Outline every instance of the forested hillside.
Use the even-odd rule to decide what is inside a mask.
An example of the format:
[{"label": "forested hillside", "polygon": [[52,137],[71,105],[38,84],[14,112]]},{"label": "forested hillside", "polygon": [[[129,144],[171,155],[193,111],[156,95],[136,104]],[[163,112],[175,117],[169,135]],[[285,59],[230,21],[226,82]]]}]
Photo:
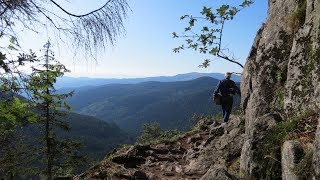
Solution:
[{"label": "forested hillside", "polygon": [[[81,143],[81,148],[79,149],[82,155],[85,155],[97,160],[102,158],[111,150],[118,147],[120,145],[128,143],[132,143],[132,139],[130,139],[127,133],[120,129],[117,125],[103,121],[94,117],[90,116],[73,113],[70,113],[61,117],[64,121],[68,123],[70,127],[70,131],[56,130],[58,136],[64,139],[69,138],[73,139]],[[22,138],[27,142],[38,142],[42,131],[38,124],[34,124],[27,127],[23,129],[23,133],[19,132],[17,134],[19,137],[19,134],[26,134]]]},{"label": "forested hillside", "polygon": [[108,123],[106,122],[91,116],[82,115],[74,113],[71,113],[65,117],[67,122],[69,122],[71,128],[70,133],[64,133],[63,135],[67,137],[71,137],[78,141],[82,143],[83,147],[82,148],[82,152],[95,158],[100,158],[104,157],[106,153],[122,144],[130,143],[133,141],[129,137],[127,133],[120,129],[116,124]]},{"label": "forested hillside", "polygon": [[[161,127],[165,129],[171,129],[175,128],[182,129],[187,129],[190,125],[193,114],[216,114],[220,112],[220,106],[217,106],[212,103],[212,93],[219,80],[208,77],[202,77],[192,81],[170,82],[147,82],[136,84],[111,84],[89,89],[76,90],[75,95],[68,101],[75,112],[94,116],[108,122],[113,122],[129,132],[138,133],[141,127],[144,123],[148,123],[156,121],[160,123]],[[236,104],[240,104],[238,98],[236,98]]]}]

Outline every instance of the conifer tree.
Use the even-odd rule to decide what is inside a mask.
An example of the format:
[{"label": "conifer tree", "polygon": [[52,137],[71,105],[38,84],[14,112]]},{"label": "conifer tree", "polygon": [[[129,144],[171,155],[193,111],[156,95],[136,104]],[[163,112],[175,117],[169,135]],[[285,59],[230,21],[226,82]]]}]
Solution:
[{"label": "conifer tree", "polygon": [[43,172],[48,180],[52,179],[56,176],[64,175],[74,173],[74,168],[81,159],[77,150],[80,146],[80,143],[67,139],[63,139],[57,135],[57,131],[60,130],[69,131],[70,128],[67,122],[63,120],[63,115],[70,110],[70,106],[65,102],[67,97],[71,96],[73,92],[65,94],[59,94],[54,87],[54,83],[56,82],[57,78],[64,75],[64,73],[69,72],[65,67],[65,66],[56,61],[50,49],[50,42],[47,42],[44,47],[45,54],[41,62],[44,61],[44,64],[40,64],[36,67],[32,67],[33,72],[27,82],[28,86],[27,87],[30,92],[33,101],[36,105],[39,117],[38,122],[40,126],[42,136],[41,140],[45,143],[41,143],[42,148],[40,148],[45,166],[45,172]]}]

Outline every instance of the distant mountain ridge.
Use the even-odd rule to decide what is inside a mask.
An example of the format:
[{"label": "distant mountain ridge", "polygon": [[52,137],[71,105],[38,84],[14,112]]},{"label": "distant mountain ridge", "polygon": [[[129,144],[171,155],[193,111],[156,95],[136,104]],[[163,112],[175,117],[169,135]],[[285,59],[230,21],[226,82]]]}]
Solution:
[{"label": "distant mountain ridge", "polygon": [[[194,113],[201,114],[216,114],[220,112],[221,107],[213,104],[212,99],[212,93],[219,80],[209,77],[202,77],[197,79],[188,81],[166,82],[160,82],[152,81],[135,84],[108,84],[88,89],[84,89],[76,90],[74,96],[70,98],[69,103],[75,112],[97,117],[108,122],[114,122],[121,128],[129,132],[138,133],[141,127],[144,123],[159,122],[162,128],[167,129],[171,129],[175,128],[182,129],[190,127],[191,123],[191,118]],[[239,104],[239,99],[237,96],[235,104]]]},{"label": "distant mountain ridge", "polygon": [[[78,77],[80,78],[69,77],[65,76],[59,79],[58,80],[56,84],[56,88],[66,88],[70,87],[75,88],[82,86],[98,86],[108,84],[132,84],[150,81],[167,82],[186,81],[196,79],[200,77],[211,77],[220,80],[224,78],[224,74],[218,73],[205,73],[191,72],[193,73],[180,74],[173,76],[159,76],[155,77],[137,78],[124,78],[120,79],[114,78],[98,78]],[[233,75],[232,78],[235,82],[240,82],[241,77],[237,75]]]}]

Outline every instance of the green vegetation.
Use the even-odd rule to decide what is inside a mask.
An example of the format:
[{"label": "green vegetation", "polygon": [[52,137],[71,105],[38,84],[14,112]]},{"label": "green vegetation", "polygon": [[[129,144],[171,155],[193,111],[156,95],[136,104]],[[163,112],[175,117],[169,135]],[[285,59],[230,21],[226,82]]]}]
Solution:
[{"label": "green vegetation", "polygon": [[286,83],[287,73],[287,65],[283,65],[279,67],[276,72],[276,78],[275,76],[277,83],[278,83],[282,85],[284,85],[285,81]]},{"label": "green vegetation", "polygon": [[222,113],[219,113],[215,115],[208,115],[208,116],[201,114],[195,114],[192,116],[193,126],[191,129],[192,130],[187,131],[187,134],[193,134],[199,132],[208,126],[206,125],[209,124],[211,122],[216,122],[220,123],[222,118]]},{"label": "green vegetation", "polygon": [[316,69],[316,62],[320,57],[320,49],[314,48],[309,39],[308,42],[306,49],[306,57],[307,61],[306,62],[307,64],[302,67],[302,71],[303,75],[302,79],[301,84],[303,88],[303,95],[308,95],[313,88],[312,82],[313,74],[312,72]]},{"label": "green vegetation", "polygon": [[156,144],[162,142],[169,141],[173,141],[177,139],[181,134],[182,133],[177,130],[168,130],[166,131],[162,130],[159,124],[160,123],[153,123],[149,124],[145,124],[143,125],[143,129],[141,134],[137,139],[137,144]]},{"label": "green vegetation", "polygon": [[[21,68],[26,64],[24,63],[30,63],[37,61],[34,53],[30,51],[29,54],[22,53],[17,56],[17,60],[8,59],[6,54],[0,52],[0,120],[0,136],[11,132],[18,128],[24,127],[26,125],[35,122],[35,116],[31,110],[32,105],[25,101],[22,101],[16,92],[20,92],[25,87],[21,87],[21,83],[17,77],[21,77],[23,75],[15,70]],[[9,41],[8,50],[9,53],[16,53],[16,49],[19,48],[18,44],[15,38],[11,37]],[[4,38],[0,36],[1,40],[4,40]]]},{"label": "green vegetation", "polygon": [[285,84],[287,80],[287,64],[283,63],[276,69],[275,73],[275,77],[274,77],[276,81],[275,89],[273,92],[273,101],[274,102],[270,103],[269,109],[269,112],[282,112],[284,108],[285,89]]},{"label": "green vegetation", "polygon": [[[13,58],[2,52],[16,54],[19,47],[16,37],[10,36],[8,37],[4,35],[2,30],[0,29],[2,35],[0,36],[2,41],[9,40],[7,50],[4,42],[0,55],[0,120],[0,164],[0,178],[1,178],[7,175],[10,177],[15,177],[17,171],[22,171],[26,173],[34,172],[35,169],[27,165],[35,159],[34,155],[33,157],[35,148],[32,146],[26,145],[24,141],[25,134],[17,134],[16,131],[29,125],[29,124],[37,122],[37,117],[32,108],[34,106],[27,101],[21,99],[21,96],[16,94],[25,88],[18,77],[23,77],[23,74],[16,70],[23,67],[25,63],[32,63],[37,61],[34,53],[30,51],[30,54],[22,53],[17,56],[18,57]],[[3,17],[0,21],[2,22],[7,18]]]},{"label": "green vegetation", "polygon": [[271,104],[270,102],[269,112],[283,112],[284,106],[285,90],[285,88],[281,85],[279,85],[275,91],[274,93],[274,97],[275,97],[273,102]]},{"label": "green vegetation", "polygon": [[[53,32],[60,35],[55,37],[57,41],[70,42],[66,39],[72,38],[73,47],[82,47],[90,56],[98,48],[104,48],[107,43],[113,44],[118,36],[123,32],[123,21],[126,17],[126,13],[128,9],[128,3],[124,0],[112,0],[108,1],[101,7],[85,14],[74,14],[64,9],[62,5],[54,1],[43,2],[39,0],[32,1],[11,1],[1,0],[0,37],[2,41],[0,56],[0,142],[0,179],[32,179],[28,175],[36,175],[42,177],[46,173],[46,179],[52,179],[56,175],[64,175],[73,173],[75,168],[82,159],[78,155],[79,143],[68,139],[61,140],[56,132],[59,128],[63,130],[70,130],[64,119],[58,118],[63,114],[62,109],[69,109],[70,108],[64,101],[70,94],[55,94],[53,86],[57,77],[62,75],[66,70],[62,64],[48,64],[48,60],[41,69],[32,68],[33,72],[31,76],[24,74],[20,69],[27,70],[30,66],[39,68],[38,59],[32,51],[28,53],[22,53],[17,37],[22,37],[25,31],[21,31],[21,27],[33,32],[42,34],[41,30]],[[41,132],[43,138],[41,143],[34,141],[35,137]],[[22,92],[27,92],[29,100],[17,95]],[[53,7],[60,9],[60,13],[54,13],[51,8],[48,8],[48,4]],[[28,131],[34,127],[33,131]],[[45,169],[43,164],[47,165]]]},{"label": "green vegetation", "polygon": [[[309,133],[306,138],[310,138],[307,140],[311,142],[315,131],[317,127],[317,123],[308,120],[316,115],[314,111],[309,111],[301,115],[293,117],[288,121],[280,122],[275,126],[271,128],[261,140],[257,142],[257,150],[256,154],[260,154],[258,155],[256,160],[261,164],[261,168],[258,172],[262,173],[258,176],[267,179],[276,179],[281,177],[281,148],[284,142],[287,140],[299,139],[299,138],[307,133]],[[308,161],[308,157],[306,155],[304,160],[300,162],[300,166],[308,166],[304,161]],[[312,130],[308,129],[311,128]]]},{"label": "green vegetation", "polygon": [[[48,143],[54,155],[51,160],[52,164],[52,176],[58,176],[71,175],[87,168],[89,163],[80,166],[79,162],[83,163],[86,162],[82,155],[87,155],[92,157],[89,161],[97,161],[102,158],[108,152],[122,143],[130,143],[132,142],[126,133],[119,129],[116,125],[107,123],[93,117],[62,111],[65,108],[69,108],[65,101],[68,94],[58,94],[53,87],[57,76],[63,75],[64,69],[64,65],[47,62],[42,65],[40,61],[36,60],[34,66],[34,72],[29,76],[23,76],[18,82],[18,78],[6,79],[4,74],[0,80],[5,83],[1,84],[0,110],[1,114],[0,130],[1,134],[0,139],[0,177],[24,178],[24,175],[33,175],[37,177],[44,174],[44,165],[50,162],[46,159],[47,155]],[[21,89],[27,92],[29,99],[24,98],[16,93]],[[85,146],[80,150],[80,141]],[[6,68],[11,71],[10,63]],[[47,60],[53,60],[50,56]],[[47,139],[50,143],[43,141]]]},{"label": "green vegetation", "polygon": [[[70,126],[70,131],[66,131],[57,129],[56,133],[59,138],[66,139],[72,139],[81,143],[82,147],[78,149],[80,154],[88,158],[87,164],[77,167],[77,172],[82,172],[88,168],[92,163],[100,161],[110,151],[122,144],[127,143],[133,143],[133,139],[126,133],[114,124],[109,124],[103,121],[93,117],[73,113],[69,113],[62,117]],[[39,172],[38,168],[32,165],[32,162],[37,161],[38,157],[37,153],[38,153],[39,144],[38,139],[41,135],[39,129],[43,128],[37,123],[30,124],[24,127],[1,136],[0,141],[1,146],[0,149],[0,164],[3,164],[0,168],[0,175],[9,170],[13,175],[32,174],[36,174]],[[33,145],[37,143],[37,146]]]},{"label": "green vegetation", "polygon": [[16,97],[11,97],[13,98],[8,98],[4,101],[0,101],[0,120],[1,118],[0,125],[0,135],[3,135],[12,132],[18,127],[22,127],[30,123],[35,123],[36,121],[36,116],[30,109],[30,104],[27,103]]},{"label": "green vegetation", "polygon": [[31,74],[29,78],[23,79],[27,84],[27,89],[31,96],[31,101],[33,101],[38,115],[37,122],[41,130],[41,135],[39,149],[40,150],[38,158],[43,160],[37,162],[43,164],[40,168],[45,166],[45,170],[36,175],[45,175],[48,180],[54,179],[54,177],[61,176],[71,175],[75,173],[77,168],[84,160],[79,154],[80,143],[70,139],[62,139],[57,136],[56,129],[61,129],[68,132],[70,128],[67,122],[60,118],[64,115],[64,111],[70,110],[70,106],[65,102],[67,97],[71,96],[73,93],[61,94],[56,93],[56,89],[54,87],[57,77],[63,76],[68,71],[65,66],[56,61],[51,54],[50,47],[50,41],[45,46],[44,64],[32,67],[33,72]]},{"label": "green vegetation", "polygon": [[133,143],[133,139],[128,137],[130,136],[118,127],[118,126],[114,124],[110,124],[94,117],[90,116],[82,115],[74,113],[70,113],[63,117],[70,126],[70,132],[61,131],[57,132],[59,135],[59,137],[74,139],[80,142],[84,146],[80,150],[81,154],[91,157],[93,161],[98,161],[102,159],[107,153],[122,144],[129,143]]},{"label": "green vegetation", "polygon": [[[225,49],[222,44],[224,28],[225,22],[233,20],[236,15],[244,8],[249,6],[255,1],[251,0],[241,0],[242,3],[236,6],[232,6],[227,4],[222,5],[214,11],[213,8],[204,6],[200,17],[191,15],[185,15],[181,16],[180,20],[185,20],[187,18],[188,24],[183,33],[179,35],[175,32],[173,32],[173,38],[181,38],[185,39],[185,43],[178,47],[172,50],[177,53],[185,49],[190,49],[198,52],[204,54],[209,54],[225,60],[236,64],[243,68],[243,65],[239,63],[236,59],[230,56],[226,55],[228,52],[223,50]],[[205,59],[201,66],[205,68],[210,65],[211,59]]]},{"label": "green vegetation", "polygon": [[163,142],[171,142],[188,135],[191,135],[200,132],[206,128],[209,123],[212,122],[217,121],[215,122],[220,122],[222,116],[221,114],[215,115],[210,115],[208,116],[196,114],[192,117],[194,126],[188,131],[182,132],[175,129],[169,130],[165,130],[161,129],[160,124],[155,122],[150,124],[144,124],[143,126],[141,135],[137,138],[137,144],[155,144]]}]

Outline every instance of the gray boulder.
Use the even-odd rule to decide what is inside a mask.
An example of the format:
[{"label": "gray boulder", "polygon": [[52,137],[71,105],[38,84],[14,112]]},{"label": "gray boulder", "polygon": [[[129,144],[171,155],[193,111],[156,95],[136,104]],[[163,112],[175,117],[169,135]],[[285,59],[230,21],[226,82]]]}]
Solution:
[{"label": "gray boulder", "polygon": [[300,162],[304,155],[304,151],[302,146],[301,145],[298,141],[285,141],[282,148],[281,158],[282,157],[281,161],[282,165],[282,179],[285,180],[299,180],[299,176],[295,174],[295,172],[296,164]]}]

